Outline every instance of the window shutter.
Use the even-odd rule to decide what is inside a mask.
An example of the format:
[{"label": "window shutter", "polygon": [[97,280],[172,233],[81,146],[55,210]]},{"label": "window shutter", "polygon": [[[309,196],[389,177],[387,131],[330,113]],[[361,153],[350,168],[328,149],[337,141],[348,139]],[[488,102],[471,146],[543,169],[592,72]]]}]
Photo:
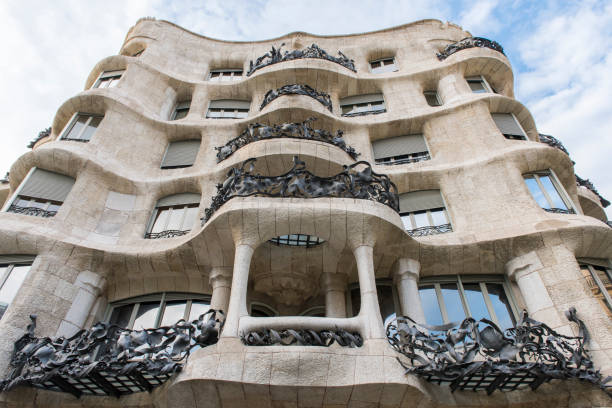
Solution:
[{"label": "window shutter", "polygon": [[445,207],[442,197],[439,190],[424,190],[401,194],[399,198],[400,213],[412,212],[437,208],[441,208]]},{"label": "window shutter", "polygon": [[214,108],[219,109],[250,109],[251,101],[233,100],[215,100],[210,102],[209,108],[214,109]]},{"label": "window shutter", "polygon": [[348,97],[344,98],[340,100],[340,106],[349,105],[353,105],[363,103],[384,102],[383,94],[367,94]]},{"label": "window shutter", "polygon": [[428,150],[424,138],[422,134],[413,134],[415,135],[410,135],[394,137],[373,142],[372,145],[375,159],[378,159],[422,152],[427,152]]},{"label": "window shutter", "polygon": [[525,136],[523,131],[517,122],[514,118],[512,114],[508,113],[491,113],[492,117],[502,134],[506,135]]},{"label": "window shutter", "polygon": [[34,255],[0,255],[0,265],[24,263],[32,263],[35,257]]},{"label": "window shutter", "polygon": [[199,140],[188,140],[184,141],[171,142],[168,146],[167,150],[163,159],[161,167],[191,166],[195,161],[197,154],[199,150],[201,141]]},{"label": "window shutter", "polygon": [[156,207],[176,206],[181,205],[195,204],[199,204],[201,195],[194,193],[181,193],[161,198],[157,203]]},{"label": "window shutter", "polygon": [[69,193],[75,181],[73,178],[64,175],[36,168],[27,180],[23,188],[19,191],[19,195],[61,202],[63,202]]}]

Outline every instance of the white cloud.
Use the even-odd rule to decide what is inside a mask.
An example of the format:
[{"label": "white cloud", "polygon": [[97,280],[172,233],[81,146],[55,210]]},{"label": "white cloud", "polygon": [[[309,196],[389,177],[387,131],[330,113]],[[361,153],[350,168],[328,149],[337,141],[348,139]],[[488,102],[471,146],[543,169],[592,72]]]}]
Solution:
[{"label": "white cloud", "polygon": [[459,17],[460,25],[471,32],[473,36],[478,36],[478,32],[497,32],[501,26],[493,13],[498,4],[498,0],[481,0],[474,3],[466,4],[466,10]]}]

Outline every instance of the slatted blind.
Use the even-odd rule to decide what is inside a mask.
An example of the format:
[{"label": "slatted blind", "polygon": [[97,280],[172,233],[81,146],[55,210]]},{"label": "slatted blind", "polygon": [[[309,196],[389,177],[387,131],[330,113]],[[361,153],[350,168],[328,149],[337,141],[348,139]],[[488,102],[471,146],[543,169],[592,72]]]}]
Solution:
[{"label": "slatted blind", "polygon": [[157,203],[156,207],[161,207],[182,205],[195,204],[200,204],[200,194],[192,193],[181,193],[161,198]]},{"label": "slatted blind", "polygon": [[27,180],[26,183],[20,191],[19,195],[61,202],[65,200],[75,182],[73,178],[60,174],[36,168]]},{"label": "slatted blind", "polygon": [[492,117],[502,134],[506,135],[525,136],[523,131],[517,122],[514,118],[512,114],[508,113],[491,113]]},{"label": "slatted blind", "polygon": [[215,100],[210,102],[209,108],[214,109],[249,109],[251,103],[250,101],[234,100],[224,99],[226,100]]},{"label": "slatted blind", "polygon": [[414,134],[412,135],[400,136],[376,141],[372,143],[374,158],[379,159],[428,151],[424,138],[422,134]]},{"label": "slatted blind", "polygon": [[17,263],[32,263],[35,257],[34,255],[0,255],[0,265],[3,265]]},{"label": "slatted blind", "polygon": [[362,103],[384,102],[383,94],[370,94],[358,95],[344,98],[340,100],[340,106],[350,105],[354,105]]},{"label": "slatted blind", "polygon": [[439,190],[422,190],[420,191],[400,194],[399,199],[400,213],[412,212],[430,209],[446,207]]},{"label": "slatted blind", "polygon": [[194,163],[199,150],[201,141],[199,140],[187,140],[183,141],[172,142],[169,144],[161,165],[162,168],[168,167],[185,166],[190,166]]}]

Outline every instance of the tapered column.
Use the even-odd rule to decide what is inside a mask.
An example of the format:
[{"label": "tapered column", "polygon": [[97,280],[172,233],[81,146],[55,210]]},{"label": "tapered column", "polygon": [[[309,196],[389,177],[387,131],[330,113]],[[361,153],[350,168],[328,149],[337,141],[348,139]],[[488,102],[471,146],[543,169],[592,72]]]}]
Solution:
[{"label": "tapered column", "polygon": [[418,282],[420,271],[420,262],[411,259],[403,258],[398,260],[394,266],[394,281],[396,285],[399,296],[401,307],[402,315],[409,317],[418,323],[426,323],[426,321],[419,294],[418,287]]},{"label": "tapered column", "polygon": [[226,320],[221,337],[238,337],[239,318],[248,314],[246,303],[247,290],[250,265],[254,249],[249,245],[241,244],[236,246],[233,271],[232,282]]},{"label": "tapered column", "polygon": [[364,325],[364,338],[369,339],[380,339],[385,338],[383,323],[378,302],[375,278],[373,258],[373,248],[368,245],[362,245],[353,250],[356,259],[359,281],[361,300],[361,306],[359,314],[363,319]]},{"label": "tapered column", "polygon": [[322,289],[325,291],[326,317],[346,318],[346,297],[345,297],[347,282],[347,278],[345,274],[339,273],[323,273],[321,280]]},{"label": "tapered column", "polygon": [[211,269],[209,280],[210,286],[212,287],[211,308],[218,310],[221,310],[225,313],[227,313],[229,304],[232,274],[232,268],[225,266],[218,266]]}]

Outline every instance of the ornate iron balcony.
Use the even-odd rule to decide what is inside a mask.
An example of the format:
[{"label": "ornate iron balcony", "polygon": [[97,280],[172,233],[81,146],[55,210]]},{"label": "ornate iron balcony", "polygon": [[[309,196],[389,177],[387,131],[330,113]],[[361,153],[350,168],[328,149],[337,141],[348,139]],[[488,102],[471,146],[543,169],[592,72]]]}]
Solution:
[{"label": "ornate iron balcony", "polygon": [[569,153],[562,143],[557,139],[551,135],[539,134],[539,141],[543,143],[547,144],[552,147],[554,147],[560,150],[569,156]]},{"label": "ornate iron balcony", "polygon": [[259,109],[261,110],[268,104],[282,95],[303,95],[311,97],[319,102],[331,112],[332,112],[332,105],[330,96],[326,93],[317,91],[308,85],[290,84],[281,87],[275,90],[269,90],[264,97]]},{"label": "ornate iron balcony", "polygon": [[[373,200],[386,205],[399,213],[399,200],[396,187],[386,175],[375,173],[368,162],[360,161],[348,166],[343,166],[343,171],[331,177],[319,177],[305,169],[305,163],[294,156],[294,164],[291,170],[279,176],[263,176],[252,173],[256,159],[252,158],[244,162],[240,168],[233,168],[228,172],[224,183],[217,185],[217,194],[213,197],[211,206],[205,210],[205,215],[202,219],[203,226],[221,206],[232,198],[254,196],[277,197],[312,198],[325,197],[348,198]],[[363,171],[356,168],[364,166]]]},{"label": "ornate iron balcony", "polygon": [[598,196],[602,206],[605,208],[609,206],[611,202],[607,200],[600,195],[597,190],[589,179],[583,179],[577,175],[575,175],[577,183],[578,186],[582,186],[585,187]]},{"label": "ornate iron balcony", "polygon": [[441,61],[445,59],[451,55],[459,51],[466,49],[478,47],[483,48],[489,48],[505,55],[503,49],[501,45],[495,41],[480,37],[469,37],[463,39],[458,42],[450,44],[440,53],[436,54],[439,60]]},{"label": "ornate iron balcony", "polygon": [[39,133],[36,137],[36,138],[31,141],[30,142],[27,146],[27,148],[34,148],[37,142],[41,140],[46,137],[50,136],[51,132],[51,127],[49,127],[39,132]]},{"label": "ornate iron balcony", "polygon": [[351,333],[342,329],[317,331],[308,329],[304,330],[296,329],[286,329],[282,330],[264,329],[264,330],[251,332],[241,335],[241,339],[244,344],[250,346],[268,346],[277,344],[282,345],[319,346],[328,347],[334,343],[336,343],[342,347],[349,347],[354,348],[363,346],[363,340],[359,333]]},{"label": "ornate iron balcony", "polygon": [[262,56],[256,59],[255,63],[251,60],[249,65],[249,69],[247,72],[247,77],[254,73],[257,70],[277,63],[299,59],[307,58],[324,59],[339,64],[352,71],[357,73],[353,60],[345,56],[342,52],[338,51],[339,57],[334,57],[330,55],[324,50],[319,47],[314,43],[309,47],[302,50],[295,50],[290,52],[286,51],[281,54],[281,48],[286,44],[284,43],[277,49],[273,46],[270,51]]},{"label": "ornate iron balcony", "polygon": [[429,152],[421,152],[410,155],[400,156],[400,158],[389,158],[389,160],[376,160],[376,164],[381,165],[396,165],[413,163],[430,160],[431,158]]},{"label": "ornate iron balcony", "polygon": [[51,390],[67,392],[79,397],[83,395],[109,395],[117,397],[135,392],[150,391],[163,383],[182,369],[192,349],[215,344],[224,322],[223,312],[211,309],[192,322],[187,322],[182,319],[172,326],[165,326],[157,329],[129,330],[105,323],[98,323],[88,330],[82,330],[66,340],[62,337],[56,339],[35,337],[36,315],[30,315],[32,321],[27,328],[27,333],[16,341],[10,364],[11,369],[7,378],[0,382],[0,391],[6,391],[23,384]]},{"label": "ornate iron balcony", "polygon": [[250,143],[261,140],[277,138],[291,138],[313,140],[328,143],[336,146],[342,149],[355,160],[360,154],[356,152],[354,148],[347,146],[343,138],[343,130],[338,130],[335,135],[328,131],[321,129],[314,129],[309,125],[317,119],[312,117],[300,123],[285,123],[278,125],[267,126],[259,123],[249,124],[247,128],[237,137],[231,140],[222,147],[214,147],[217,151],[217,162],[221,162],[231,155],[240,148]]},{"label": "ornate iron balcony", "polygon": [[431,226],[427,226],[418,228],[411,230],[406,231],[410,236],[415,237],[419,237],[440,234],[454,231],[452,230],[451,224],[443,224],[441,225]]},{"label": "ornate iron balcony", "polygon": [[26,207],[18,206],[14,204],[11,204],[7,211],[10,212],[27,215],[33,216],[37,216],[46,218],[55,216],[57,213],[57,211],[49,211],[36,207]]},{"label": "ornate iron balcony", "polygon": [[165,230],[167,231],[163,231],[156,233],[146,233],[145,236],[146,239],[152,239],[169,238],[181,236],[186,235],[191,230]]},{"label": "ornate iron balcony", "polygon": [[362,116],[379,114],[384,113],[386,112],[386,108],[382,108],[384,109],[369,110],[350,113],[344,113],[340,116],[347,117],[355,117]]},{"label": "ornate iron balcony", "polygon": [[542,208],[546,211],[551,213],[562,214],[576,214],[576,212],[572,209],[552,208]]},{"label": "ornate iron balcony", "polygon": [[583,345],[589,340],[585,325],[577,316],[573,307],[565,315],[570,320],[579,326],[579,336],[572,337],[559,334],[545,324],[529,318],[525,310],[517,326],[503,331],[487,318],[476,321],[472,318],[442,326],[429,326],[417,324],[409,317],[400,317],[390,323],[386,330],[387,338],[392,347],[410,361],[398,359],[408,374],[413,374],[439,384],[449,384],[451,390],[485,390],[489,395],[496,390],[509,391],[528,386],[535,390],[543,383],[555,379],[577,379],[590,382],[607,391],[610,389],[600,372],[596,369]]}]

